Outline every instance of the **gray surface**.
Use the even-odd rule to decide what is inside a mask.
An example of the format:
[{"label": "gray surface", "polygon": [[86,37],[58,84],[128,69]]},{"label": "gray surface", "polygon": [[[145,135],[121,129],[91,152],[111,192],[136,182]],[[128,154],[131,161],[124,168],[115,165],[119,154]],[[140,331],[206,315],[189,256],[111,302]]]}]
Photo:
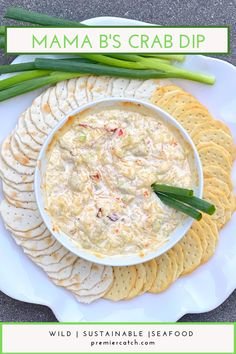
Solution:
[{"label": "gray surface", "polygon": [[[85,1],[77,0],[68,1],[56,0],[43,0],[36,2],[32,0],[0,0],[0,18],[2,18],[6,8],[11,5],[20,6],[28,9],[76,20],[82,20],[99,16],[113,16],[129,18],[146,21],[147,22],[168,25],[231,25],[231,55],[224,59],[236,64],[236,1],[220,0],[171,0],[123,0],[119,1],[97,0],[89,0]],[[29,304],[16,301],[3,294],[0,293],[0,321],[54,321],[56,320],[51,310],[43,306]],[[227,301],[215,310],[208,313],[184,316],[180,321],[236,321],[236,292],[234,292]],[[0,62],[5,63],[11,59],[1,57]],[[9,24],[14,22],[8,22]]]}]

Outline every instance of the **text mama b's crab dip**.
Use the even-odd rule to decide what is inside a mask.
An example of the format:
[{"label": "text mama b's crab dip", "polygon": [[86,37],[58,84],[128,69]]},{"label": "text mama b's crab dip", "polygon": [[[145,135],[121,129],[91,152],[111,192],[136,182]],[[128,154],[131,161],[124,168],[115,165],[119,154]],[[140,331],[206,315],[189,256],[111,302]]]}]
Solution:
[{"label": "text mama b's crab dip", "polygon": [[151,189],[151,184],[155,182],[186,188],[195,189],[197,182],[197,177],[192,148],[184,139],[180,132],[173,126],[156,113],[129,101],[121,104],[100,108],[93,107],[73,116],[57,131],[47,149],[46,156],[47,162],[44,178],[44,195],[46,211],[52,221],[54,228],[63,232],[80,248],[101,257],[107,256],[138,255],[142,257],[148,253],[154,251],[167,242],[172,231],[184,221],[185,215],[163,204],[157,196]]}]

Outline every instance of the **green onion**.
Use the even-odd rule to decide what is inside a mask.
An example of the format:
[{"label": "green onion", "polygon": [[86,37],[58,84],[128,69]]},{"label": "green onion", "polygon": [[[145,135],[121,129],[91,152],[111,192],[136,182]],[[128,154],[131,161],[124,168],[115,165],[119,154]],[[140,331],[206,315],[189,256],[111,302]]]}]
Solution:
[{"label": "green onion", "polygon": [[184,204],[181,202],[171,197],[161,193],[158,193],[157,195],[163,203],[170,207],[171,207],[191,217],[199,221],[202,217],[202,215],[200,212],[193,208]]},{"label": "green onion", "polygon": [[198,198],[194,196],[189,196],[191,197],[186,196],[176,195],[169,195],[172,197],[179,200],[184,203],[189,205],[210,215],[213,215],[216,209],[214,205],[202,199]]},{"label": "green onion", "polygon": [[154,191],[158,193],[159,192],[167,194],[173,194],[179,196],[183,196],[188,197],[193,196],[193,190],[176,187],[171,186],[162,184],[157,184],[155,183],[151,185],[151,186]]},{"label": "green onion", "polygon": [[50,74],[50,71],[44,70],[35,70],[33,71],[29,71],[18,74],[2,80],[0,80],[0,91],[6,89],[22,82],[24,82],[38,77],[42,77],[47,75]]},{"label": "green onion", "polygon": [[34,90],[45,86],[54,84],[60,81],[61,81],[77,77],[82,76],[81,74],[77,73],[78,74],[62,73],[54,72],[49,75],[44,77],[41,77],[37,78],[24,82],[22,82],[16,85],[2,91],[0,91],[0,102],[20,95]]},{"label": "green onion", "polygon": [[0,68],[0,74],[16,72],[26,71],[33,70],[35,69],[34,62],[27,62],[25,63],[16,64],[6,65],[1,65]]},{"label": "green onion", "polygon": [[1,35],[0,36],[0,48],[4,49],[5,47],[5,36]]},{"label": "green onion", "polygon": [[144,69],[143,65],[138,62],[130,61],[126,61],[114,58],[109,57],[101,54],[90,54],[80,53],[79,55],[84,58],[93,60],[94,61],[107,65],[112,66],[123,68],[136,69]]},{"label": "green onion", "polygon": [[47,59],[41,58],[43,59],[35,59],[35,67],[39,69],[56,71],[71,72],[78,72],[86,74],[104,75],[111,76],[123,77],[140,79],[163,78],[177,78],[181,76],[172,73],[168,73],[160,71],[154,70],[135,70],[123,68],[119,68],[111,66],[93,63],[77,61],[73,59],[74,60],[61,60]]},{"label": "green onion", "polygon": [[173,61],[183,62],[185,60],[185,56],[184,55],[172,54],[164,54],[148,53],[149,54],[143,53],[139,53],[139,55],[146,57],[153,57],[166,60]]},{"label": "green onion", "polygon": [[[121,54],[117,53],[115,54],[106,54],[106,56],[117,59],[129,61],[136,62],[138,62],[142,60],[142,56],[134,54]],[[158,62],[163,63],[167,63],[166,60],[162,59],[156,59]]]},{"label": "green onion", "polygon": [[6,26],[0,26],[0,34],[3,35],[5,34]]},{"label": "green onion", "polygon": [[6,12],[5,17],[6,18],[17,20],[34,24],[42,25],[55,27],[57,26],[68,27],[73,26],[77,27],[86,26],[76,21],[66,20],[43,14],[26,10],[16,7],[9,7]]},{"label": "green onion", "polygon": [[127,68],[132,69],[151,69],[168,72],[168,73],[172,73],[180,78],[186,79],[199,82],[210,84],[214,84],[215,78],[212,76],[186,70],[172,66],[172,65],[161,62],[157,59],[137,56],[132,55],[132,59],[134,60],[134,56],[136,61],[127,61],[109,57],[104,55],[98,54],[88,54],[80,53],[80,56],[89,59],[96,61],[100,63],[112,66]]}]

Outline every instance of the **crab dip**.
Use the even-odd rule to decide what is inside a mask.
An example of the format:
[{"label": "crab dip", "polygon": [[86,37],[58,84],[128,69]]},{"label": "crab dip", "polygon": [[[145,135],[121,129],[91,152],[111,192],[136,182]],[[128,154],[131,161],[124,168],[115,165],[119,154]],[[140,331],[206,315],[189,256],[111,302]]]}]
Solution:
[{"label": "crab dip", "polygon": [[197,177],[192,148],[183,137],[178,129],[165,120],[161,116],[143,108],[138,104],[123,101],[123,105],[99,108],[94,107],[69,117],[66,122],[54,135],[46,151],[47,163],[44,180],[44,195],[46,211],[52,221],[54,230],[59,230],[67,235],[80,248],[99,257],[109,256],[113,257],[125,255],[134,255],[143,257],[148,253],[156,250],[169,240],[170,235],[176,227],[182,224],[186,216],[179,212],[163,204],[157,196],[151,189],[151,184],[155,182],[186,188],[194,188],[197,183]]}]

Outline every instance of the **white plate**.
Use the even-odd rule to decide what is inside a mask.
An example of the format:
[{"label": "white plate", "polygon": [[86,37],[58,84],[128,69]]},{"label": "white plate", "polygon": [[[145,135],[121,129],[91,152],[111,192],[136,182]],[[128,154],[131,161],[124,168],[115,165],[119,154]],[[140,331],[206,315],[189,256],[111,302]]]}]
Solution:
[{"label": "white plate", "polygon": [[[220,305],[236,287],[236,239],[235,235],[236,223],[236,212],[231,220],[221,232],[219,244],[215,255],[208,263],[200,267],[192,274],[181,278],[166,291],[158,295],[146,294],[133,300],[115,303],[104,300],[100,300],[90,305],[84,305],[77,302],[69,292],[52,284],[45,274],[24,255],[20,247],[18,247],[0,221],[0,289],[8,295],[22,301],[46,305],[50,307],[59,321],[77,322],[82,321],[175,321],[187,313],[197,313],[211,310]],[[215,118],[225,121],[232,131],[236,142],[236,122],[235,118],[236,106],[236,97],[235,93],[236,81],[236,68],[226,62],[201,56],[189,56],[184,64],[184,67],[208,73],[216,76],[217,80],[213,87],[201,84],[178,80],[179,84],[199,99],[202,103],[206,105]],[[39,94],[40,90],[36,91],[0,104],[0,112],[1,122],[0,138],[1,142],[16,124],[19,114],[31,104],[33,98]],[[96,25],[137,25],[142,23],[137,21],[118,18],[103,17],[86,20],[85,24]],[[14,61],[19,62],[29,61],[33,57],[21,56]],[[233,181],[236,186],[236,169],[234,164]]]}]

